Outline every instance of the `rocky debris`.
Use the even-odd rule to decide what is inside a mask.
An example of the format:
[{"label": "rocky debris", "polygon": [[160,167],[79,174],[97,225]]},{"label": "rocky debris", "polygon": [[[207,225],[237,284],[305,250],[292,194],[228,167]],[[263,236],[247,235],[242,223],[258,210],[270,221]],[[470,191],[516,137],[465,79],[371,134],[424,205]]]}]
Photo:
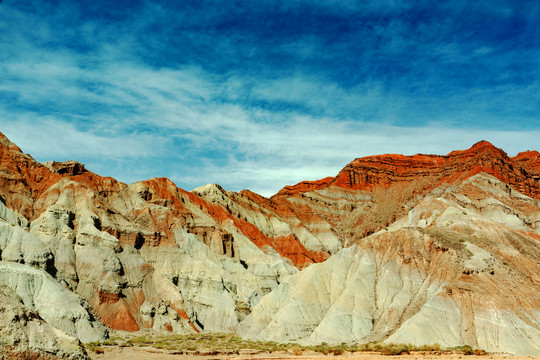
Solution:
[{"label": "rocky debris", "polygon": [[0,357],[14,359],[82,359],[90,359],[81,343],[77,339],[50,325],[41,318],[39,313],[25,306],[22,299],[11,289],[4,286],[0,286]]}]

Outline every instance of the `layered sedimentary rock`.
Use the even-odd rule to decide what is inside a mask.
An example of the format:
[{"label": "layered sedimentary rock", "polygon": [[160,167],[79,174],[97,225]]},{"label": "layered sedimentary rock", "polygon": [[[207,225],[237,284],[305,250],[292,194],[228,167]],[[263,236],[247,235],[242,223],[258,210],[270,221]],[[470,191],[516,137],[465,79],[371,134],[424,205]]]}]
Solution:
[{"label": "layered sedimentary rock", "polygon": [[540,283],[540,253],[539,248],[540,206],[538,201],[511,190],[507,185],[486,174],[478,174],[466,180],[456,187],[438,188],[428,194],[404,217],[387,228],[359,241],[349,248],[343,249],[324,263],[315,265],[291,277],[263,299],[241,325],[240,334],[247,337],[279,341],[292,340],[309,343],[372,342],[410,342],[418,345],[438,343],[444,346],[457,346],[465,343],[492,351],[507,351],[520,354],[540,354],[540,293],[537,288]]},{"label": "layered sedimentary rock", "polygon": [[535,151],[529,151],[518,154],[515,158],[510,158],[505,152],[486,141],[480,141],[467,150],[454,151],[445,156],[420,154],[411,156],[407,156],[396,154],[370,156],[356,159],[350,163],[334,178],[326,178],[322,180],[313,182],[303,182],[293,186],[287,186],[277,194],[293,195],[313,190],[319,190],[333,186],[345,189],[370,190],[382,185],[387,186],[401,182],[417,182],[422,179],[428,179],[427,187],[466,178],[482,172],[492,175],[524,194],[538,199],[540,195],[540,180],[537,175],[539,160],[539,154]]},{"label": "layered sedimentary rock", "polygon": [[[467,344],[497,351],[538,355],[539,330],[540,198],[539,153],[530,150],[511,158],[487,142],[476,143],[473,148],[444,155],[381,155],[354,160],[335,177],[288,186],[269,199],[247,190],[235,194],[213,183],[187,192],[164,177],[128,184],[94,174],[77,161],[39,163],[0,134],[0,267],[3,284],[19,295],[28,309],[35,311],[50,325],[85,342],[106,337],[100,322],[113,329],[136,331],[146,329],[168,332],[237,331],[244,336],[285,341],[296,339],[303,342],[367,342],[372,341],[438,343],[447,346]],[[65,314],[50,316],[42,294],[55,294],[59,301],[66,301]]]},{"label": "layered sedimentary rock", "polygon": [[[85,299],[102,322],[111,328],[132,331],[148,328],[165,331],[233,331],[261,297],[277,286],[282,278],[298,271],[292,259],[301,267],[325,257],[306,250],[294,236],[275,236],[264,233],[245,218],[252,215],[240,207],[232,210],[192,193],[178,188],[168,179],[153,179],[128,185],[92,173],[76,162],[39,164],[4,137],[0,148],[4,206],[0,208],[5,214],[0,235],[1,260],[36,266],[48,272],[62,285]],[[215,189],[224,200],[228,196],[222,188],[209,186],[209,190]]]}]

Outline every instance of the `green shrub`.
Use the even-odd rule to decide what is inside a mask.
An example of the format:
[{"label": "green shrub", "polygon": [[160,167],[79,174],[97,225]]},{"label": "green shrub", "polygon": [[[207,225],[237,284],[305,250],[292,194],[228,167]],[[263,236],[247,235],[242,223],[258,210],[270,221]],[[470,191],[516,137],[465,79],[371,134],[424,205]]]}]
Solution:
[{"label": "green shrub", "polygon": [[111,338],[106,340],[102,342],[101,341],[101,345],[110,346],[114,346],[118,345],[117,341],[115,339]]},{"label": "green shrub", "polygon": [[456,351],[469,355],[474,354],[486,354],[483,350],[474,349],[467,345],[449,349],[442,349],[439,344],[416,346],[408,344],[365,343],[361,344],[348,344],[344,343],[333,345],[325,343],[309,346],[302,346],[297,343],[279,343],[271,341],[259,341],[243,339],[233,334],[209,333],[197,334],[157,335],[143,335],[130,338],[126,340],[120,338],[107,340],[102,343],[96,342],[85,344],[87,350],[95,352],[100,345],[139,346],[149,346],[160,349],[164,349],[178,353],[194,352],[203,351],[210,354],[239,354],[241,350],[250,349],[271,353],[280,351],[292,353],[297,356],[308,350],[327,355],[332,354],[338,356],[348,352],[368,351],[373,352],[378,352],[384,355],[392,355],[409,354],[413,351],[421,351],[442,353]]},{"label": "green shrub", "polygon": [[474,350],[471,346],[467,345],[461,345],[463,346],[459,346],[452,348],[455,350],[464,354],[465,355],[472,355],[474,354]]}]

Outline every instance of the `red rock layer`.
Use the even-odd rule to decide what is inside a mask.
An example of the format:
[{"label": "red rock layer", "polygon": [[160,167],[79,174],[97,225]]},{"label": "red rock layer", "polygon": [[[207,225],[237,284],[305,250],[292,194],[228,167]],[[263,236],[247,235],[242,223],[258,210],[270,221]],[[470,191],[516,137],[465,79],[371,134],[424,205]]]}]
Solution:
[{"label": "red rock layer", "polygon": [[11,359],[16,360],[14,359],[35,360],[57,360],[60,358],[57,356],[52,354],[48,354],[43,352],[33,351],[21,351],[15,350],[9,347],[3,347],[0,351],[0,358],[5,359]]},{"label": "red rock layer", "polygon": [[516,156],[511,159],[524,167],[527,167],[538,173],[540,173],[540,153],[537,151],[526,151],[520,153]]},{"label": "red rock layer", "polygon": [[6,205],[10,208],[14,209],[30,220],[34,218],[34,201],[45,191],[60,180],[61,176],[52,172],[29,156],[25,154],[15,145],[8,140],[4,135],[0,133],[0,185]]},{"label": "red rock layer", "polygon": [[286,237],[280,237],[272,238],[264,234],[253,224],[243,219],[237,217],[227,211],[222,207],[216,204],[206,202],[195,195],[191,193],[190,198],[197,203],[216,220],[222,223],[228,220],[232,220],[236,228],[252,241],[256,245],[263,250],[267,247],[274,249],[282,256],[290,259],[296,267],[301,268],[313,263],[323,261],[328,256],[318,251],[311,251],[306,249],[294,235],[290,235]]},{"label": "red rock layer", "polygon": [[540,200],[540,160],[538,152],[532,151],[522,153],[513,158],[508,157],[506,153],[486,141],[480,141],[467,150],[454,151],[445,156],[431,155],[419,155],[407,156],[394,154],[371,156],[356,159],[350,163],[333,179],[326,178],[317,182],[302,183],[284,188],[275,196],[292,195],[311,190],[332,186],[348,189],[369,191],[379,186],[387,186],[399,182],[409,182],[424,179],[429,180],[429,186],[435,186],[443,182],[451,182],[460,178],[464,179],[481,172],[487,173],[510,185],[515,189],[522,193]]},{"label": "red rock layer", "polygon": [[95,308],[96,312],[104,324],[112,329],[128,331],[136,331],[140,329],[138,323],[136,314],[138,314],[140,307],[145,300],[145,296],[141,290],[133,290],[127,292],[127,296],[120,298],[118,294],[100,291],[98,295],[99,297],[99,304]]},{"label": "red rock layer", "polygon": [[[330,253],[307,249],[293,233],[283,236],[266,234],[247,218],[234,215],[228,208],[181,189],[167,178],[155,178],[142,182],[138,193],[130,192],[131,197],[123,195],[132,188],[109,177],[102,177],[87,170],[82,164],[72,161],[42,165],[27,155],[0,133],[0,187],[6,205],[32,221],[58,200],[62,192],[69,191],[78,196],[88,198],[96,215],[96,227],[118,238],[121,246],[131,245],[138,249],[144,246],[157,246],[173,244],[175,229],[181,227],[198,234],[201,241],[206,241],[206,234],[223,242],[221,255],[234,257],[234,237],[218,227],[229,223],[261,249],[271,249],[291,260],[296,267],[301,268],[326,259]],[[317,181],[305,181],[293,186],[287,186],[270,200],[247,190],[230,198],[249,212],[261,212],[268,218],[277,217],[293,229],[304,228],[316,235],[318,231],[337,234],[339,227],[342,234],[340,241],[351,239],[354,233],[363,235],[373,232],[391,222],[399,215],[406,198],[398,199],[396,206],[371,229],[359,231],[358,224],[365,221],[375,209],[373,204],[367,204],[364,212],[353,213],[359,201],[335,201],[331,198],[311,198],[303,193],[322,189],[371,191],[371,198],[376,200],[377,190],[392,195],[389,188],[404,194],[408,184],[415,184],[415,188],[409,189],[412,197],[418,189],[430,189],[444,182],[452,182],[485,171],[525,194],[540,200],[540,154],[535,151],[528,151],[511,158],[488,142],[482,141],[467,150],[450,152],[447,156],[425,155],[381,155],[356,159],[349,164],[334,178],[330,177]],[[145,296],[139,288],[122,289],[122,295],[96,291],[93,301],[96,311],[108,327],[130,331],[138,330],[141,324],[137,316]],[[194,205],[215,221],[216,227],[208,226],[198,230],[192,211]],[[182,319],[188,320],[184,309],[173,308]],[[351,216],[350,225],[343,225],[347,216]],[[106,218],[110,220],[102,225],[100,221]],[[64,179],[64,184],[53,187]],[[380,203],[389,203],[385,197]]]},{"label": "red rock layer", "polygon": [[134,315],[133,314],[136,309],[132,309],[125,301],[121,300],[112,304],[104,304],[96,306],[96,311],[104,324],[110,328],[118,330],[131,331],[129,332],[141,330]]},{"label": "red rock layer", "polygon": [[[240,231],[261,248],[269,246],[290,259],[298,266],[302,267],[325,257],[322,253],[309,251],[294,237],[272,239],[265,235],[254,225],[245,220],[237,218],[220,206],[208,202],[194,194],[178,188],[173,182],[166,178],[154,178],[143,182],[147,189],[139,194],[146,202],[167,207],[167,212],[156,213],[151,208],[135,209],[129,214],[121,214],[134,223],[140,218],[150,219],[151,224],[146,224],[145,232],[128,232],[124,229],[107,227],[99,228],[118,238],[122,245],[130,244],[136,247],[147,246],[157,246],[174,242],[173,233],[177,224],[185,224],[185,219],[192,215],[183,202],[188,201],[194,203],[220,223],[230,219]],[[0,172],[5,175],[0,177],[0,188],[7,190],[6,205],[16,210],[30,220],[37,218],[50,204],[55,202],[63,189],[50,189],[63,178],[68,178],[73,181],[82,189],[92,189],[97,207],[109,211],[113,208],[110,204],[127,185],[108,177],[102,177],[87,170],[84,165],[75,161],[51,162],[45,166],[22,152],[19,148],[0,133]],[[318,187],[320,182],[311,185],[306,181],[304,188]],[[302,252],[298,255],[292,249]],[[42,197],[47,190],[47,197]]]},{"label": "red rock layer", "polygon": [[286,186],[281,190],[280,190],[278,194],[283,195],[293,195],[298,193],[321,189],[326,187],[330,185],[335,178],[329,177],[320,180],[314,181],[304,181],[292,186]]}]

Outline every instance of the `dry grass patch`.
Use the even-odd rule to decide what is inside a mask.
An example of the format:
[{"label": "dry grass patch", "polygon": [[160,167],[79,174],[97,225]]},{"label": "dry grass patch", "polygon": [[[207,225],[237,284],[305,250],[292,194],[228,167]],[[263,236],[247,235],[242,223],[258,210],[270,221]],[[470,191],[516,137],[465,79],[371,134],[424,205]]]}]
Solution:
[{"label": "dry grass patch", "polygon": [[102,346],[130,346],[147,347],[174,352],[176,354],[207,355],[216,355],[223,354],[227,355],[240,354],[273,353],[277,352],[288,353],[298,356],[307,351],[315,352],[327,355],[341,355],[345,353],[366,352],[376,352],[386,355],[396,355],[409,354],[413,352],[446,353],[461,353],[466,355],[473,354],[478,355],[485,354],[485,351],[466,346],[444,349],[438,344],[419,346],[408,344],[388,344],[378,343],[330,345],[324,342],[317,345],[303,346],[296,343],[280,343],[268,341],[256,341],[242,338],[233,334],[213,333],[200,333],[198,334],[180,334],[176,335],[148,334],[130,337],[126,339],[119,337],[114,337],[101,343],[97,342],[85,344],[88,351],[102,353]]}]

